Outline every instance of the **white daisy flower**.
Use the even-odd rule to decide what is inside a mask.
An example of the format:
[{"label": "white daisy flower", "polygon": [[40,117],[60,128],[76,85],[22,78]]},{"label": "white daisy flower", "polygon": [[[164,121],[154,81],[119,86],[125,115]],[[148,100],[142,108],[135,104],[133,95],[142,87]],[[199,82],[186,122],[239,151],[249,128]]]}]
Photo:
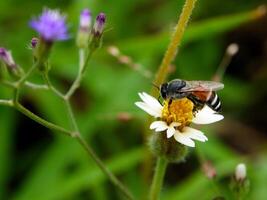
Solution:
[{"label": "white daisy flower", "polygon": [[195,124],[208,124],[216,122],[222,120],[224,117],[216,112],[206,105],[200,110],[196,112],[193,112],[194,105],[193,102],[186,98],[173,100],[170,105],[168,100],[164,102],[162,106],[158,100],[144,92],[143,93],[138,93],[143,102],[136,102],[135,105],[142,109],[150,115],[158,119],[158,120],[151,123],[150,128],[155,130],[155,132],[159,132],[166,131],[167,138],[171,138],[173,136],[176,141],[184,145],[191,147],[195,147],[195,143],[194,140],[197,140],[203,142],[207,141],[208,139],[202,132],[196,129],[189,127],[192,121]]}]

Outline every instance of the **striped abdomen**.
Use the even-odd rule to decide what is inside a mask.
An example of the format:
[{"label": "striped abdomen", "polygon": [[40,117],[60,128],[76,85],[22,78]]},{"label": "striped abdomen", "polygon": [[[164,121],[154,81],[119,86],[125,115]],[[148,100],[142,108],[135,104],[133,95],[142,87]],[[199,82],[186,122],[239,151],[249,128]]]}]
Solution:
[{"label": "striped abdomen", "polygon": [[209,98],[209,100],[208,98],[206,104],[213,109],[213,110],[218,112],[221,111],[221,102],[218,96],[215,92],[212,92],[212,93]]},{"label": "striped abdomen", "polygon": [[221,104],[220,100],[218,96],[214,91],[206,92],[200,91],[202,92],[196,91],[198,92],[193,92],[187,97],[194,102],[197,109],[199,109],[204,106],[204,104],[208,105],[210,108],[217,112],[221,111]]}]

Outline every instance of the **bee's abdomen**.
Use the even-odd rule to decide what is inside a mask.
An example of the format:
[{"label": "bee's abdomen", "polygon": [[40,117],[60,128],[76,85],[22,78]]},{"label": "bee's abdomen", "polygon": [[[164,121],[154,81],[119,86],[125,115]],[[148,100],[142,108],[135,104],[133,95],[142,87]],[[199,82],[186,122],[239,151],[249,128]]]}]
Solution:
[{"label": "bee's abdomen", "polygon": [[208,98],[206,104],[213,109],[213,110],[218,112],[221,111],[221,102],[218,96],[215,92],[212,92],[212,93],[209,98],[209,100]]}]

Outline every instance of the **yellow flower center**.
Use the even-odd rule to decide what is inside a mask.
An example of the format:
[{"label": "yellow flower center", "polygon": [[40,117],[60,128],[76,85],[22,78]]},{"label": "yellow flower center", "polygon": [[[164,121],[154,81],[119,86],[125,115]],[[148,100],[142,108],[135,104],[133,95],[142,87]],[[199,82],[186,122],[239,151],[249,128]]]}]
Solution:
[{"label": "yellow flower center", "polygon": [[164,103],[162,113],[162,119],[168,123],[166,124],[169,124],[173,122],[177,122],[181,123],[181,127],[180,125],[179,128],[183,128],[184,126],[188,126],[191,122],[193,118],[193,110],[194,106],[193,102],[186,98],[184,98],[180,99],[172,100],[170,103],[170,100],[168,100],[164,101]]}]

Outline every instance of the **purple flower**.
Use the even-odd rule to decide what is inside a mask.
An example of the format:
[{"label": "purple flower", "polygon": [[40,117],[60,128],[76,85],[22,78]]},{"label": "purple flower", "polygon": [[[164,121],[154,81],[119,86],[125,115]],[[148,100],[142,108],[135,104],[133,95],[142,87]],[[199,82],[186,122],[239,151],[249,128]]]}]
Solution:
[{"label": "purple flower", "polygon": [[88,31],[89,27],[90,29],[91,21],[91,12],[87,9],[85,9],[81,12],[80,17],[80,28],[83,30]]},{"label": "purple flower", "polygon": [[6,50],[5,48],[1,47],[0,48],[0,60],[2,60],[4,64],[5,63],[8,67],[13,68],[17,67],[16,66],[16,65],[11,54],[11,52]]},{"label": "purple flower", "polygon": [[106,19],[106,17],[104,13],[99,13],[99,14],[96,19],[96,21],[94,25],[94,30],[93,30],[95,35],[98,36],[96,35],[101,35],[103,32],[104,27]]},{"label": "purple flower", "polygon": [[45,40],[46,41],[51,42],[59,40],[65,40],[69,38],[69,34],[68,36],[66,21],[65,23],[66,18],[65,16],[60,14],[58,10],[54,10],[44,9],[42,14],[40,15],[38,19],[34,19],[30,22],[30,26],[40,34],[41,38]]}]

